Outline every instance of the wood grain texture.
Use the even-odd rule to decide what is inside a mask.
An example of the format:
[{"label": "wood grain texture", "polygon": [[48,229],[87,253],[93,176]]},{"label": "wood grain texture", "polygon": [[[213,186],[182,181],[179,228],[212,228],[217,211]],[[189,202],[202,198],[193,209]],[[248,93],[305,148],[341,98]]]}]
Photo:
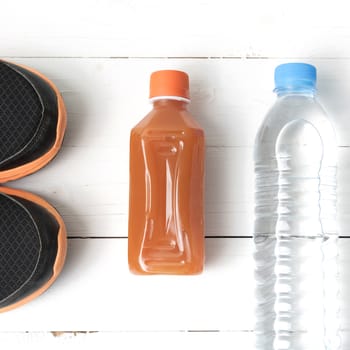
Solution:
[{"label": "wood grain texture", "polygon": [[155,331],[252,330],[252,261],[250,240],[208,239],[206,247],[206,272],[196,276],[137,276],[129,273],[127,263],[127,239],[75,239],[69,241],[67,263],[61,275],[52,287],[38,299],[22,307],[1,315],[0,320],[0,331],[65,331],[69,330],[110,331]]},{"label": "wood grain texture", "polygon": [[[253,246],[251,238],[214,238],[206,240],[206,264],[204,273],[197,276],[136,276],[129,273],[127,265],[127,239],[69,239],[68,258],[62,274],[54,285],[41,297],[22,307],[1,315],[0,320],[0,328],[2,332],[41,331],[91,331],[126,332],[185,331],[200,332],[204,331],[243,332],[252,332],[253,328],[254,283],[253,278]],[[341,291],[342,321],[342,329],[346,332],[350,331],[350,309],[348,303],[350,273],[348,267],[350,260],[349,255],[350,239],[341,239],[340,244]]]},{"label": "wood grain texture", "polygon": [[52,350],[59,350],[63,348],[66,350],[87,349],[87,350],[99,348],[106,350],[113,350],[117,349],[130,350],[138,349],[151,350],[162,350],[165,348],[169,350],[188,349],[212,349],[229,350],[233,347],[245,350],[251,350],[253,347],[253,339],[252,332],[92,332],[39,332],[23,333],[17,332],[15,333],[0,333],[0,343],[8,350],[14,350],[24,346],[26,350],[45,350],[49,348]]},{"label": "wood grain texture", "polygon": [[[84,332],[79,331],[75,332],[32,332],[24,333],[18,332],[4,333],[0,333],[0,343],[9,350],[14,350],[25,346],[26,350],[45,350],[49,348],[53,350],[60,350],[63,348],[66,350],[86,349],[91,350],[98,348],[102,348],[106,350],[113,350],[117,349],[132,350],[139,348],[146,350],[163,350],[165,346],[169,350],[187,349],[190,348],[207,350],[211,349],[230,350],[234,347],[244,350],[250,350],[254,349],[254,343],[253,332],[229,332],[225,331],[217,332]],[[349,343],[349,336],[348,332],[342,332],[343,349],[348,349]]]},{"label": "wood grain texture", "polygon": [[233,3],[229,0],[197,0],[191,1],[179,0],[174,4],[159,0],[150,0],[146,2],[134,0],[84,0],[75,1],[63,0],[55,5],[43,0],[21,1],[11,1],[7,0],[2,2],[1,10],[4,15],[0,25],[0,38],[3,56],[66,57],[227,57],[350,57],[348,7],[346,0],[307,1],[297,0],[292,3],[275,0],[258,1],[254,0],[238,0]]}]

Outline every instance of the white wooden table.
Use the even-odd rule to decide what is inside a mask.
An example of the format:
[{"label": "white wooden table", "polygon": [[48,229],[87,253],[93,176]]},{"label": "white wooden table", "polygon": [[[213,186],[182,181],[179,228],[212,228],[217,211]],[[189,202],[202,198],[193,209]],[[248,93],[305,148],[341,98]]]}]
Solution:
[{"label": "white wooden table", "polygon": [[[339,225],[341,238],[341,285],[343,349],[350,349],[350,309],[347,301],[350,290],[350,217],[350,26],[347,1],[215,0],[178,0],[174,2],[159,0],[61,0],[56,2],[41,0],[1,0],[0,5],[0,57],[37,68],[53,80],[62,92],[68,111],[68,128],[62,150],[53,162],[37,173],[8,185],[38,193],[57,207],[66,222],[69,238],[67,263],[59,279],[44,295],[23,307],[0,315],[0,349],[139,349],[253,349],[253,270],[251,237],[253,224],[253,176],[252,147],[257,129],[273,100],[273,71],[277,64],[292,61],[310,62],[318,67],[320,99],[334,118],[339,140]],[[150,109],[147,99],[150,72],[165,68],[174,68],[187,71],[190,75],[192,96],[191,112],[205,129],[207,145],[206,188],[206,264],[204,274],[195,277],[157,276],[135,276],[129,273],[127,263],[128,153],[129,131]]]}]

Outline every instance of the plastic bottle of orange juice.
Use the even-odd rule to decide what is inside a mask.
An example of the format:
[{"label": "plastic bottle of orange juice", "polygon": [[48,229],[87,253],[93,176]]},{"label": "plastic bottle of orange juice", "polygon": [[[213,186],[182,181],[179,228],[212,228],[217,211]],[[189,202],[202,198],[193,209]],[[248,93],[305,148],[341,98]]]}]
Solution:
[{"label": "plastic bottle of orange juice", "polygon": [[204,165],[205,152],[204,132],[188,111],[189,97],[189,79],[186,73],[173,70],[156,71],[151,75],[150,86],[150,99],[153,104],[151,112],[132,129],[130,139],[130,179],[128,256],[130,271],[139,274],[195,274],[203,271],[204,259]]}]

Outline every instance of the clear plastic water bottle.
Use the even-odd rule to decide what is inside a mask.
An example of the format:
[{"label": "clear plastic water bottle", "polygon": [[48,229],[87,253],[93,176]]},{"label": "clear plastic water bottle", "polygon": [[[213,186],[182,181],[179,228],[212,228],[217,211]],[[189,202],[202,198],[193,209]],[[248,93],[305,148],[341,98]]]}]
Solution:
[{"label": "clear plastic water bottle", "polygon": [[336,350],[340,348],[339,294],[337,257],[338,259],[336,216],[336,140],[334,130],[324,110],[316,99],[316,69],[312,65],[301,63],[291,63],[278,66],[275,71],[275,80],[277,100],[268,113],[256,137],[255,150],[255,170],[256,182],[254,243],[255,247],[256,309],[256,350]]}]

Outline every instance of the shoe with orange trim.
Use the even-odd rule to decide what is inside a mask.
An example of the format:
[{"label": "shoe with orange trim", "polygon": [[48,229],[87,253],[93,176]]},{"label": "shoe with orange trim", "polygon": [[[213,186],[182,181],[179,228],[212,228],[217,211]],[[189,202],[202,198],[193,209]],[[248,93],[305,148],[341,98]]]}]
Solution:
[{"label": "shoe with orange trim", "polygon": [[42,74],[30,68],[0,60],[0,183],[17,179],[32,173],[46,165],[57,153],[61,146],[66,126],[66,112],[62,97],[55,85]]},{"label": "shoe with orange trim", "polygon": [[56,279],[62,269],[66,254],[66,230],[62,218],[52,206],[36,195],[23,191],[8,188],[0,187],[0,312],[8,311],[29,301],[43,293]]}]

